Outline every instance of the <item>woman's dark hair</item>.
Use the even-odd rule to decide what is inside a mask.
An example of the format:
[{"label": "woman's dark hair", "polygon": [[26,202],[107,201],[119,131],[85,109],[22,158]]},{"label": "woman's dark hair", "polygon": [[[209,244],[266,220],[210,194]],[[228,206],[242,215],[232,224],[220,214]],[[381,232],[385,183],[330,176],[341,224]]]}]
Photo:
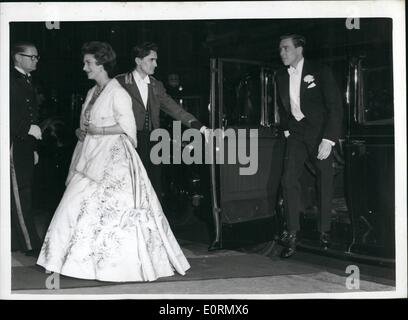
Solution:
[{"label": "woman's dark hair", "polygon": [[109,77],[112,77],[116,64],[116,54],[112,48],[111,45],[105,42],[93,41],[83,44],[81,52],[83,58],[85,54],[90,54],[94,55],[98,65],[103,65],[104,69],[108,73]]},{"label": "woman's dark hair", "polygon": [[135,58],[139,58],[142,59],[150,54],[151,51],[158,52],[158,48],[157,44],[150,42],[145,42],[141,44],[139,44],[137,45],[132,48],[131,53],[132,59],[135,60]]}]

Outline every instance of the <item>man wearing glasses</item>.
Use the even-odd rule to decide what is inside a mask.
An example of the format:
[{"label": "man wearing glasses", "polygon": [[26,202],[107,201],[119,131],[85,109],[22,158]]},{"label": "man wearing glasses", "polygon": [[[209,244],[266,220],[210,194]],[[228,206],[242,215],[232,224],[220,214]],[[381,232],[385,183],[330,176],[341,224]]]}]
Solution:
[{"label": "man wearing glasses", "polygon": [[36,70],[39,57],[37,49],[32,43],[24,42],[20,42],[13,45],[11,49],[11,58],[14,65],[10,73],[10,146],[11,168],[11,210],[12,238],[11,240],[12,250],[24,250],[28,256],[36,256],[41,245],[41,242],[35,228],[34,219],[32,211],[32,183],[34,170],[34,166],[38,163],[38,155],[36,151],[37,140],[42,139],[41,129],[38,125],[38,104],[36,95],[31,78],[31,72]]}]

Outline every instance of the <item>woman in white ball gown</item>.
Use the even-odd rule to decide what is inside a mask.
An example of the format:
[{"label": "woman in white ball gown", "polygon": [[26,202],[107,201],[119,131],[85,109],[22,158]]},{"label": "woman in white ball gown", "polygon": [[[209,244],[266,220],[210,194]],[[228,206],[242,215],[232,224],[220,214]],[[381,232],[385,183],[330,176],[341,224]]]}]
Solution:
[{"label": "woman in white ball gown", "polygon": [[82,108],[80,123],[77,133],[79,140],[75,149],[66,183],[67,187],[46,234],[37,263],[49,271],[76,278],[106,281],[153,281],[160,277],[172,276],[176,272],[183,275],[190,266],[171,230],[157,197],[135,148],[136,144],[136,127],[131,100],[127,93],[116,80],[108,77],[115,63],[116,56],[110,45],[106,43],[93,41],[85,44],[82,48],[84,67],[89,79],[95,80],[96,84],[88,93]]}]

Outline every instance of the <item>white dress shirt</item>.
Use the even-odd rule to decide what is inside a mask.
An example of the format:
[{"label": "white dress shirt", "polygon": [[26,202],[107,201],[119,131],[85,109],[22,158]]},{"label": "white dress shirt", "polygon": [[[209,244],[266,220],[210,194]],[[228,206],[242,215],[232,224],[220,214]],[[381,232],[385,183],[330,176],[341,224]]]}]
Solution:
[{"label": "white dress shirt", "polygon": [[145,108],[147,108],[148,92],[148,84],[150,84],[150,80],[149,76],[146,76],[143,80],[139,73],[135,70],[133,72],[133,76],[134,78],[139,91],[144,104]]},{"label": "white dress shirt", "polygon": [[290,66],[288,70],[290,81],[289,86],[290,104],[291,108],[291,112],[295,119],[298,121],[302,120],[305,117],[301,110],[300,101],[300,92],[302,72],[304,61],[303,57],[298,63],[296,67]]}]

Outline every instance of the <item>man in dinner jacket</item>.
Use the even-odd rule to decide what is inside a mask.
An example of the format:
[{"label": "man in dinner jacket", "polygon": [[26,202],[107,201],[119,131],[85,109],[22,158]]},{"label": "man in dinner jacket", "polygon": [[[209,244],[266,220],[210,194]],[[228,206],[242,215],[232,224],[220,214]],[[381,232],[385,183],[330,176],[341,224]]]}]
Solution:
[{"label": "man in dinner jacket", "polygon": [[132,58],[135,63],[135,69],[127,73],[119,75],[116,78],[119,82],[127,91],[131,97],[133,110],[136,121],[137,130],[137,150],[155,190],[160,200],[161,197],[161,172],[160,165],[154,165],[150,159],[150,151],[154,144],[150,140],[150,135],[153,130],[160,127],[160,111],[163,111],[175,119],[180,121],[189,128],[199,129],[202,134],[208,134],[208,129],[199,122],[194,116],[187,112],[168,95],[163,84],[152,76],[157,66],[158,52],[158,46],[150,42],[146,42],[132,47]]},{"label": "man in dinner jacket", "polygon": [[287,230],[283,237],[285,246],[281,253],[281,258],[288,258],[296,252],[296,245],[300,228],[299,217],[302,210],[300,178],[307,158],[312,163],[316,171],[318,202],[320,213],[318,224],[321,244],[326,248],[330,245],[331,204],[333,189],[333,148],[339,139],[342,128],[342,101],[340,93],[332,73],[328,67],[305,59],[303,55],[306,41],[302,35],[291,34],[280,37],[280,54],[284,67],[277,72],[278,100],[281,125],[287,141],[282,184],[284,204],[287,226]]}]

